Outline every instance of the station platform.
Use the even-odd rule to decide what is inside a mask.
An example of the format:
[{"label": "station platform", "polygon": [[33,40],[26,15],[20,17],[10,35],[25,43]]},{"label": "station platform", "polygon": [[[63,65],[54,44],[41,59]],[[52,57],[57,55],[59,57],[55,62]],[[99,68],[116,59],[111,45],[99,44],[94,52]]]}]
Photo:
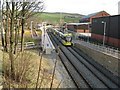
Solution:
[{"label": "station platform", "polygon": [[42,32],[41,38],[42,40],[41,44],[42,48],[45,52],[45,54],[50,54],[55,51],[55,48],[52,42],[49,37],[48,33],[47,33],[45,28],[41,28]]}]

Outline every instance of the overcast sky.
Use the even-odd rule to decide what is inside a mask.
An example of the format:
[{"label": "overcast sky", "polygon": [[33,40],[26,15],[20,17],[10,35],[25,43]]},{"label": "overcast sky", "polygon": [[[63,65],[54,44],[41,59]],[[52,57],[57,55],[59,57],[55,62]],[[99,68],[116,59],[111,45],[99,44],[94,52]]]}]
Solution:
[{"label": "overcast sky", "polygon": [[112,15],[117,15],[118,13],[118,3],[120,0],[45,0],[45,11],[48,12],[64,12],[73,13],[77,13],[85,15],[96,12],[103,11],[103,10],[107,12]]}]

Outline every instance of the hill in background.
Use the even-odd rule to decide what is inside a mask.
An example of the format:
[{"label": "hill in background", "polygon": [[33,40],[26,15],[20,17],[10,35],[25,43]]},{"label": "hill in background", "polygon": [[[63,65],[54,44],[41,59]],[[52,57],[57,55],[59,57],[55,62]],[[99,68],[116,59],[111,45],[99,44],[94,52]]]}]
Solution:
[{"label": "hill in background", "polygon": [[84,16],[84,15],[74,13],[70,13],[58,12],[42,12],[44,13],[39,13],[36,15],[40,20],[42,22],[57,23],[61,22],[60,21],[60,17],[62,22],[73,23],[78,23],[80,18]]}]

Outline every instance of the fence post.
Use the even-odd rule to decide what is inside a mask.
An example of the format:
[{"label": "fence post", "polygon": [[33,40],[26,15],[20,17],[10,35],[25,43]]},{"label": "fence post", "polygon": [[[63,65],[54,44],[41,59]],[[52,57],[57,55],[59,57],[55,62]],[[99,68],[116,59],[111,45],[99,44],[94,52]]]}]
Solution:
[{"label": "fence post", "polygon": [[25,47],[27,47],[27,41],[25,44]]}]

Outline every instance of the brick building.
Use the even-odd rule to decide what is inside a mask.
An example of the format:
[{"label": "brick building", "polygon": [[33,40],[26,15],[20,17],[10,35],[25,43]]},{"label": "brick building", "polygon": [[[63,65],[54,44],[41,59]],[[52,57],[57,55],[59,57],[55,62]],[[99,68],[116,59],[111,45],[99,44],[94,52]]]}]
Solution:
[{"label": "brick building", "polygon": [[100,11],[100,12],[93,13],[86,16],[85,16],[79,20],[79,23],[68,23],[67,26],[68,30],[81,33],[91,33],[91,28],[92,24],[91,26],[92,20],[94,18],[99,17],[110,16],[110,14],[108,14],[108,13],[104,11]]},{"label": "brick building", "polygon": [[67,29],[71,31],[82,33],[89,33],[89,29],[88,31],[89,25],[88,27],[89,23],[68,23],[67,25]]},{"label": "brick building", "polygon": [[110,45],[116,47],[120,49],[120,15],[116,15],[112,16],[108,16],[95,18],[92,20],[92,27],[91,38],[92,38],[102,43],[106,43],[104,44]]},{"label": "brick building", "polygon": [[101,17],[106,16],[110,16],[110,14],[108,14],[108,13],[104,11],[100,11],[100,12],[93,13],[86,16],[80,19],[79,22],[80,23],[92,22],[92,18]]}]

